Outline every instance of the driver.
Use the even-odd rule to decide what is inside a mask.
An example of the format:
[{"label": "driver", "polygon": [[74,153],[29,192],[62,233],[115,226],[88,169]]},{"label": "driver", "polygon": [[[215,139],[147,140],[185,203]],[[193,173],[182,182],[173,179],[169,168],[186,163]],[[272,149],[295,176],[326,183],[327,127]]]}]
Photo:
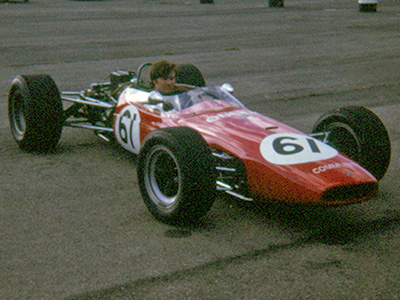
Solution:
[{"label": "driver", "polygon": [[171,95],[182,92],[187,91],[187,89],[183,87],[176,85],[176,75],[177,71],[176,68],[176,64],[166,60],[162,60],[155,63],[151,66],[150,73],[150,77],[151,81],[154,86],[155,90],[159,92],[164,95]]}]

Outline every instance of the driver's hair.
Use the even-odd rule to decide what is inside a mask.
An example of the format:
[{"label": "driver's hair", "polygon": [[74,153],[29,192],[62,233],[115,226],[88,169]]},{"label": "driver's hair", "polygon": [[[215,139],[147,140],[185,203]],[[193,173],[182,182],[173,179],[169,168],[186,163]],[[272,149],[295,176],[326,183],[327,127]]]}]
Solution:
[{"label": "driver's hair", "polygon": [[173,70],[176,74],[176,64],[168,61],[166,60],[162,60],[157,62],[153,63],[150,69],[150,79],[152,83],[159,78],[162,78],[166,80]]}]

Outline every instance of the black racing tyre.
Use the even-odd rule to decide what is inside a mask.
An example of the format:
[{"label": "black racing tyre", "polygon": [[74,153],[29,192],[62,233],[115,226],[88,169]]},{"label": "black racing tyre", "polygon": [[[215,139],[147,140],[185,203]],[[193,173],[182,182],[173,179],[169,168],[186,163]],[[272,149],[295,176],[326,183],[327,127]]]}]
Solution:
[{"label": "black racing tyre", "polygon": [[215,199],[216,189],[216,173],[210,148],[202,136],[193,129],[185,127],[174,127],[155,130],[146,137],[139,155],[137,172],[140,190],[144,201],[150,212],[158,219],[164,222],[176,225],[182,225],[196,222],[204,216],[210,209]]},{"label": "black racing tyre", "polygon": [[269,7],[284,7],[284,0],[270,0],[268,1],[269,3]]},{"label": "black racing tyre", "polygon": [[202,87],[206,86],[206,84],[203,76],[199,69],[195,66],[191,64],[181,64],[177,66],[176,83],[190,85],[198,87]]},{"label": "black racing tyre", "polygon": [[377,3],[359,3],[359,11],[362,12],[372,13],[377,12]]},{"label": "black racing tyre", "polygon": [[10,88],[8,98],[8,113],[10,126],[13,137],[22,150],[30,152],[48,152],[54,150],[61,136],[63,120],[63,109],[59,90],[51,77],[47,75],[20,75],[14,79]]},{"label": "black racing tyre", "polygon": [[329,111],[321,116],[314,125],[313,133],[322,132],[329,132],[327,143],[362,166],[372,174],[378,180],[383,178],[390,164],[391,152],[391,145],[388,132],[380,118],[373,111],[361,106],[350,106]]}]

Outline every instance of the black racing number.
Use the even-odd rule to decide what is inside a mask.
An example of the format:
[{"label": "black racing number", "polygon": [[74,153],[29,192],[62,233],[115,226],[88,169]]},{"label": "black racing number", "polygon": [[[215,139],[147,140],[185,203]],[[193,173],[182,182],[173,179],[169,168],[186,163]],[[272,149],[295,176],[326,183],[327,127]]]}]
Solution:
[{"label": "black racing number", "polygon": [[136,120],[137,116],[137,114],[134,114],[133,118],[130,125],[131,141],[131,145],[134,150],[135,148],[135,146],[133,142],[133,136],[132,136],[134,124]]},{"label": "black racing number", "polygon": [[275,151],[279,154],[284,155],[290,155],[301,152],[304,148],[300,145],[293,143],[288,142],[284,143],[283,140],[286,139],[292,140],[296,140],[296,138],[288,137],[278,137],[280,138],[276,138],[273,142],[273,147]]},{"label": "black racing number", "polygon": [[320,149],[319,149],[317,144],[316,144],[315,140],[311,139],[312,138],[308,138],[306,139],[310,147],[312,152],[315,153],[321,153]]},{"label": "black racing number", "polygon": [[[298,139],[291,137],[277,137],[273,142],[273,148],[278,154],[285,155],[292,155],[303,151],[304,147],[301,145],[297,143],[293,142],[284,142],[284,140],[296,141]],[[309,138],[306,138],[307,141],[310,148],[313,153],[319,153],[321,152],[314,140]]]},{"label": "black racing number", "polygon": [[126,119],[130,120],[131,116],[131,114],[129,110],[128,110],[124,112],[119,121],[119,134],[121,138],[121,139],[126,145],[128,142],[128,130],[126,125],[125,122]]},{"label": "black racing number", "polygon": [[132,117],[131,111],[127,110],[122,114],[122,115],[119,121],[119,134],[123,143],[128,144],[129,140],[129,136],[131,136],[131,143],[130,143],[133,149],[135,149],[135,147],[133,143],[133,139],[132,137],[134,124],[137,118],[137,116],[135,113]]}]

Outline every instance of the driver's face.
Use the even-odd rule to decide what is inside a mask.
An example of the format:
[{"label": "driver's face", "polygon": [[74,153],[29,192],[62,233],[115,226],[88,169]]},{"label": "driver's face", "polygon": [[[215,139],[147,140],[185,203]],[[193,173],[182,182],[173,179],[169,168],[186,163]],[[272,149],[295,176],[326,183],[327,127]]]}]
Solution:
[{"label": "driver's face", "polygon": [[175,85],[176,79],[175,71],[172,71],[166,79],[160,77],[153,81],[155,89],[155,90],[159,91],[162,94],[169,94],[173,93],[175,89]]}]

